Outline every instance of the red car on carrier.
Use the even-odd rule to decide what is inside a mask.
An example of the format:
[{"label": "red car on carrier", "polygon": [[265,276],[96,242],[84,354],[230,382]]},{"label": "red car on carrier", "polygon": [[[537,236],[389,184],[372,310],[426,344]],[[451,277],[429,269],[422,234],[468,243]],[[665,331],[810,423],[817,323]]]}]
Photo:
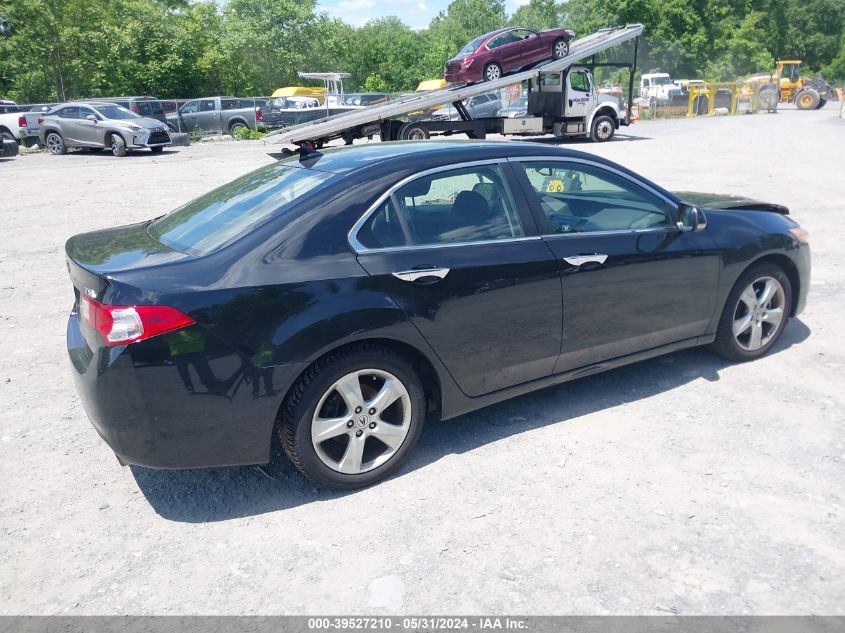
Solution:
[{"label": "red car on carrier", "polygon": [[455,84],[465,84],[496,80],[510,72],[550,58],[559,59],[569,54],[569,43],[575,34],[572,30],[557,28],[544,31],[538,31],[523,27],[510,27],[491,32],[481,36],[468,43],[457,55],[445,64],[444,77],[447,82]]}]

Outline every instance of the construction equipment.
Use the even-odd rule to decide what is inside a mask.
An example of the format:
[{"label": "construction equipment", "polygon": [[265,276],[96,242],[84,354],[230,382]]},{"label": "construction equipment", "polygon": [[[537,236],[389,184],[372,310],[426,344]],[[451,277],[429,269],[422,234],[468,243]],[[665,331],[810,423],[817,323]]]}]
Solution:
[{"label": "construction equipment", "polygon": [[813,77],[802,77],[800,73],[802,61],[798,60],[778,60],[776,65],[774,74],[758,73],[747,78],[745,83],[750,86],[756,86],[760,84],[773,84],[772,88],[768,91],[761,87],[758,91],[761,105],[761,109],[774,109],[766,106],[770,100],[776,98],[782,103],[794,103],[799,110],[812,110],[822,108],[828,101],[837,100],[836,92],[828,82],[820,75]]},{"label": "construction equipment", "polygon": [[[604,29],[573,42],[566,57],[544,63],[495,80],[422,92],[377,105],[272,132],[265,139],[265,143],[297,145],[307,150],[320,147],[326,142],[340,137],[349,144],[356,138],[378,135],[384,140],[414,140],[428,137],[432,134],[466,133],[473,138],[483,138],[489,133],[514,134],[531,134],[554,133],[560,136],[587,136],[599,141],[609,140],[619,125],[628,125],[631,120],[631,107],[638,38],[644,30],[641,23],[619,27]],[[474,119],[467,113],[463,101],[471,97],[499,90],[523,82],[528,84],[528,116],[519,118],[497,117]],[[597,67],[623,67],[630,70],[628,112],[623,111],[614,99],[600,100],[593,86],[592,70]],[[406,121],[409,114],[452,103],[462,118],[456,121]],[[635,40],[633,63],[596,63],[596,55],[630,40]]]}]

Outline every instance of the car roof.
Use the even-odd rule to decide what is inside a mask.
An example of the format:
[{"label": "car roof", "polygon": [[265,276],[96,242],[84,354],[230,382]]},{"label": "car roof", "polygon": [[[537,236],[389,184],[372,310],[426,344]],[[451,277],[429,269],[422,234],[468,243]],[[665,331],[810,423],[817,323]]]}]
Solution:
[{"label": "car roof", "polygon": [[540,143],[517,141],[498,141],[430,140],[426,141],[400,141],[364,144],[346,147],[327,148],[311,154],[289,156],[279,162],[337,174],[346,174],[377,165],[390,171],[391,165],[396,172],[414,164],[422,169],[471,161],[524,156],[553,156],[565,158],[587,158],[595,162],[607,162],[595,155]]}]

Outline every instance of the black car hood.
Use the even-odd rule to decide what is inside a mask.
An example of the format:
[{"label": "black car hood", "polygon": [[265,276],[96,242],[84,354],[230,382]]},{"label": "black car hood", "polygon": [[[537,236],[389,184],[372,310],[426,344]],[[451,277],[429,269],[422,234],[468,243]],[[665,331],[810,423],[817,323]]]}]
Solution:
[{"label": "black car hood", "polygon": [[146,229],[147,222],[76,235],[67,241],[65,247],[67,256],[86,270],[99,274],[108,274],[153,266],[188,258],[189,256],[171,249],[150,236]]},{"label": "black car hood", "polygon": [[766,211],[779,213],[783,215],[788,215],[788,208],[782,205],[763,202],[744,197],[725,194],[703,193],[699,192],[675,191],[674,194],[687,203],[706,208],[715,209],[728,209],[762,211]]}]

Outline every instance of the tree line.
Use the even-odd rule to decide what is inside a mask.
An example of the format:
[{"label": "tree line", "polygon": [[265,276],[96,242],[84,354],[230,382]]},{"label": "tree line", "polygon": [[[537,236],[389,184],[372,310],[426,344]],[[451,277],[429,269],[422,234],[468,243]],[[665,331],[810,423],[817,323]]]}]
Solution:
[{"label": "tree line", "polygon": [[578,37],[607,26],[638,22],[646,26],[640,50],[640,72],[663,71],[678,77],[733,80],[756,71],[771,70],[777,58],[802,59],[809,72],[821,71],[830,80],[845,79],[845,0],[531,0],[509,16],[504,0],[455,0],[423,30],[413,30],[396,16],[373,20],[357,28],[318,10],[316,0],[230,0],[226,2],[177,0],[0,0],[0,97],[31,103],[110,95],[150,94],[167,99],[219,94],[266,96],[280,86],[301,84],[296,71],[347,71],[353,76],[345,83],[346,90],[412,91],[421,80],[442,77],[443,63],[477,35],[512,23],[541,29],[562,26],[574,29]]}]

